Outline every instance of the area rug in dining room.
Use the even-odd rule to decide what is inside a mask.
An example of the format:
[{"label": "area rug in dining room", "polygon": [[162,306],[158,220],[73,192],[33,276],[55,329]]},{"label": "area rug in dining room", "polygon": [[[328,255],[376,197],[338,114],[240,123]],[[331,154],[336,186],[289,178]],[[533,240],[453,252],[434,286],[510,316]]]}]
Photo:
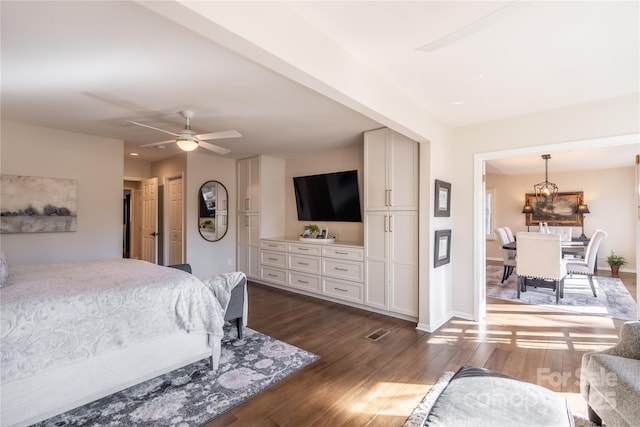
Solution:
[{"label": "area rug in dining room", "polygon": [[227,331],[223,339],[220,366],[217,372],[212,372],[208,359],[202,360],[44,421],[35,426],[90,426],[94,427],[115,426],[164,426],[185,427],[200,426],[252,397],[317,360],[318,356],[245,327],[242,340]]},{"label": "area rug in dining room", "polygon": [[522,293],[520,299],[517,298],[517,276],[514,272],[504,283],[500,283],[502,276],[503,266],[486,266],[486,272],[487,297],[529,304],[538,305],[585,314],[602,316],[625,320],[636,320],[637,304],[620,279],[616,278],[593,276],[594,284],[596,289],[597,297],[593,296],[587,277],[583,275],[576,275],[565,277],[564,296],[556,306],[554,290],[546,288],[537,288],[528,286],[526,292]]}]

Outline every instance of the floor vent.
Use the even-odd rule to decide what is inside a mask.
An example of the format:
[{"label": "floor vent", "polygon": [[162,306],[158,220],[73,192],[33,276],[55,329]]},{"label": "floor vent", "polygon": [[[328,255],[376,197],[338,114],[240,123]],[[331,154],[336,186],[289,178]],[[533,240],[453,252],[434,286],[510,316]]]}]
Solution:
[{"label": "floor vent", "polygon": [[389,330],[381,329],[377,329],[377,330],[366,336],[365,338],[372,341],[377,341],[379,340],[390,333],[390,331]]}]

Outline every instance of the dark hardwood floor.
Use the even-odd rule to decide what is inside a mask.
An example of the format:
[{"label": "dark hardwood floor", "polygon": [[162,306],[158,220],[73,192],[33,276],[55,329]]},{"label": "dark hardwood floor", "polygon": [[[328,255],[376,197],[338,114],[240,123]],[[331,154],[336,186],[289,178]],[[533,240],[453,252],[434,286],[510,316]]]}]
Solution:
[{"label": "dark hardwood floor", "polygon": [[[615,345],[622,321],[603,317],[579,315],[564,311],[497,300],[487,300],[487,319],[479,323],[453,318],[433,334],[417,331],[414,323],[372,313],[256,284],[249,283],[249,327],[319,355],[320,360],[282,381],[259,395],[208,423],[208,427],[223,426],[400,426],[444,371],[457,369],[464,364],[489,368],[548,388],[561,393],[568,399],[574,412],[584,415],[587,410],[579,393],[579,371],[582,353]],[[364,337],[379,328],[390,330],[389,334],[375,342]],[[623,275],[623,280],[635,297],[635,275]]]}]

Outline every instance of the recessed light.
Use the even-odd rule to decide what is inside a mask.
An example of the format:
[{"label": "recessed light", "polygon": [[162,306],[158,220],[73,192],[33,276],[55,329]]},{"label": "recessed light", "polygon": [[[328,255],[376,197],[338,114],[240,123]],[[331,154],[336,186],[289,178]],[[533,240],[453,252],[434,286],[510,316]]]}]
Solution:
[{"label": "recessed light", "polygon": [[465,104],[465,101],[455,101],[451,103],[454,105],[461,105]]},{"label": "recessed light", "polygon": [[139,154],[140,153],[132,152],[129,154],[132,156],[138,156]]}]

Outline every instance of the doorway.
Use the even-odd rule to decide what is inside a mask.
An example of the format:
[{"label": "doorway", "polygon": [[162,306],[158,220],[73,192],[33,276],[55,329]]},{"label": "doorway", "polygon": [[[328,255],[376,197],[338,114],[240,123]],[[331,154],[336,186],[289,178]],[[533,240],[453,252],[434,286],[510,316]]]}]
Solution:
[{"label": "doorway", "polygon": [[[474,320],[478,321],[486,317],[486,242],[484,209],[485,205],[484,170],[486,162],[491,160],[513,158],[539,154],[543,151],[552,153],[556,152],[577,151],[595,148],[612,148],[619,146],[633,144],[637,146],[637,134],[614,137],[554,144],[552,148],[548,146],[539,146],[484,153],[474,154],[474,281],[475,285],[474,292]],[[635,236],[635,240],[636,259],[640,258],[640,213],[638,213]],[[636,288],[636,302],[640,296],[640,288]],[[636,266],[636,284],[638,274]]]}]

